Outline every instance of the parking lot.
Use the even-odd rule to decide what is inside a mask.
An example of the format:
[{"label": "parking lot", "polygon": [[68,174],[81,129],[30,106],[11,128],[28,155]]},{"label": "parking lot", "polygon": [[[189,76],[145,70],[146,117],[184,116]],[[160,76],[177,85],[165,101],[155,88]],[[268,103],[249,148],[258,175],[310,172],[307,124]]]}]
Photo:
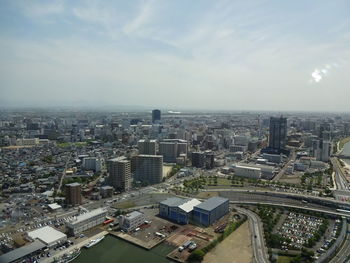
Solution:
[{"label": "parking lot", "polygon": [[[303,245],[305,245],[308,240],[313,237],[315,233],[319,228],[324,219],[316,217],[302,214],[293,212],[288,212],[287,216],[282,224],[277,231],[282,237],[287,238],[291,241],[289,246],[294,248],[301,249]],[[281,248],[287,248],[287,243],[286,245]]]}]

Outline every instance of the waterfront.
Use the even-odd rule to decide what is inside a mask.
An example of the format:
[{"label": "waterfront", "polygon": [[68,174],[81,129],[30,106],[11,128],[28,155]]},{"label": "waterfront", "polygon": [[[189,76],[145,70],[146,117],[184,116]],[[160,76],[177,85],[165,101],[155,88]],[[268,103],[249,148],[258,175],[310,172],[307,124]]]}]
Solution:
[{"label": "waterfront", "polygon": [[117,262],[126,262],[141,263],[145,262],[160,263],[167,263],[173,261],[166,259],[166,255],[175,248],[165,244],[161,244],[154,248],[155,249],[147,250],[139,247],[110,235],[107,235],[100,243],[88,249],[82,248],[82,254],[72,263],[82,263]]},{"label": "waterfront", "polygon": [[[343,148],[342,154],[345,155],[350,156],[350,142],[346,143],[344,146],[344,150]],[[350,165],[350,159],[343,159],[343,161]]]}]

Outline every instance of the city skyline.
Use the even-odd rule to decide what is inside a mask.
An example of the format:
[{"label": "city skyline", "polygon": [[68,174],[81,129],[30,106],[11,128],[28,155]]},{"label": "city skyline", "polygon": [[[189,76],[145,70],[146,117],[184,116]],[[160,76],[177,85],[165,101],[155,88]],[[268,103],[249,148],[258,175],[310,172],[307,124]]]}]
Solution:
[{"label": "city skyline", "polygon": [[183,1],[173,2],[146,1],[124,2],[76,2],[58,1],[49,2],[37,1],[26,2],[16,1],[2,1],[0,12],[1,16],[0,31],[1,47],[0,52],[2,77],[0,81],[1,105],[17,107],[40,106],[113,107],[117,105],[138,105],[151,108],[226,110],[328,111],[348,111],[349,84],[350,34],[349,3],[345,1],[280,3],[272,1],[255,1],[247,3],[233,1],[202,1],[196,5]]}]

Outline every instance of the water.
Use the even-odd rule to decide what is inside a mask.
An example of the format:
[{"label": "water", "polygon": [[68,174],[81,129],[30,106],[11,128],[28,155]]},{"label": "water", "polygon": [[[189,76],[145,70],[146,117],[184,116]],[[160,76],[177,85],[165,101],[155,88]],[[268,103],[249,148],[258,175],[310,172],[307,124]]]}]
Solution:
[{"label": "water", "polygon": [[[344,146],[344,150],[343,148],[342,154],[345,155],[350,156],[350,142],[346,143]],[[343,161],[350,165],[350,159],[343,159]]]},{"label": "water", "polygon": [[80,255],[73,263],[114,263],[126,263],[130,262],[135,263],[143,263],[147,262],[158,263],[166,263],[173,262],[168,259],[166,259],[166,255],[171,252],[175,248],[165,244],[161,244],[157,246],[151,250],[147,250],[139,247],[115,237],[108,235],[101,242],[94,246],[88,249],[83,248],[81,249],[82,253]]}]

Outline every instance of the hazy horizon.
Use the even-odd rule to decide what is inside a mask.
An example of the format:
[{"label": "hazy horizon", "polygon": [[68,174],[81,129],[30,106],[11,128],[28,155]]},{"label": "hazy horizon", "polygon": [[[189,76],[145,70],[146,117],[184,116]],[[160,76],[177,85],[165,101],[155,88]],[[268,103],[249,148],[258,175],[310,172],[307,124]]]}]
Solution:
[{"label": "hazy horizon", "polygon": [[287,2],[258,0],[254,1],[199,1],[195,3],[186,1],[70,1],[60,0],[56,1],[1,1],[0,6],[0,73],[0,107],[131,107],[219,111],[276,111],[349,112],[350,84],[350,2],[345,0],[327,1],[299,1]]}]

